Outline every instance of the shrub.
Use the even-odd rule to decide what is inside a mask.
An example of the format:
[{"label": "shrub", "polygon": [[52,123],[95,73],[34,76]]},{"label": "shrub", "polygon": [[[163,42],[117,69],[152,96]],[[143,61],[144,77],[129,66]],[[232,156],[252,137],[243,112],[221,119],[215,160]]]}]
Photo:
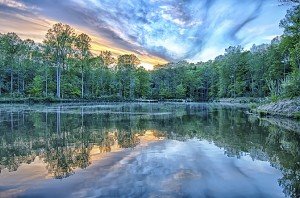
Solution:
[{"label": "shrub", "polygon": [[285,97],[289,97],[290,98],[298,96],[300,96],[300,72],[294,72],[283,85],[283,92]]}]

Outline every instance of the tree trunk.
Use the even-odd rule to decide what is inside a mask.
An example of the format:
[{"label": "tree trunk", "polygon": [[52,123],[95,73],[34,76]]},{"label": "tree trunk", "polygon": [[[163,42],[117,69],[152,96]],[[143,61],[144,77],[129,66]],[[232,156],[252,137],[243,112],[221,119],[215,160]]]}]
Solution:
[{"label": "tree trunk", "polygon": [[61,98],[60,89],[61,72],[60,68],[60,64],[58,64],[57,67],[56,75],[57,85],[57,98],[61,99],[59,98]]},{"label": "tree trunk", "polygon": [[0,76],[0,97],[2,94],[2,78]]},{"label": "tree trunk", "polygon": [[81,107],[81,131],[83,134],[84,120],[83,107]]},{"label": "tree trunk", "polygon": [[81,98],[85,97],[84,96],[84,76],[83,71],[84,73],[83,69],[83,65],[81,68]]},{"label": "tree trunk", "polygon": [[300,72],[300,58],[298,56],[296,57],[299,69]]},{"label": "tree trunk", "polygon": [[18,94],[20,94],[20,72],[18,67],[18,81],[17,79],[18,85],[17,83],[18,87]]},{"label": "tree trunk", "polygon": [[46,83],[45,87],[46,97],[48,97],[48,69],[46,65]]},{"label": "tree trunk", "polygon": [[14,128],[14,121],[13,123],[14,120],[12,111],[10,114],[10,118],[11,124],[10,122],[11,128],[11,132],[13,132]]},{"label": "tree trunk", "polygon": [[11,82],[10,88],[11,96],[13,92],[13,70],[11,67],[11,70],[10,75],[11,73],[10,78],[10,84]]},{"label": "tree trunk", "polygon": [[130,98],[130,99],[134,99],[135,98],[134,94],[134,90],[135,86],[134,80],[130,79],[130,92],[129,90],[130,94],[129,92]]},{"label": "tree trunk", "polygon": [[47,140],[48,132],[48,109],[46,106],[45,120],[45,137]]},{"label": "tree trunk", "polygon": [[57,111],[56,112],[56,131],[59,138],[61,135],[61,107],[58,107]]}]

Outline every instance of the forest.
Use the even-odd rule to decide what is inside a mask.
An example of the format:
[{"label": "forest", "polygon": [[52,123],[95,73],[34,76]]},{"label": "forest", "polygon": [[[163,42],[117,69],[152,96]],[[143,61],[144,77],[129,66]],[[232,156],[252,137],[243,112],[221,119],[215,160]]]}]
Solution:
[{"label": "forest", "polygon": [[269,44],[254,45],[250,50],[246,50],[239,46],[231,46],[226,49],[225,53],[208,62],[189,63],[185,61],[154,66],[154,70],[147,70],[140,66],[140,61],[135,54],[127,54],[116,56],[111,52],[103,51],[97,55],[91,53],[91,38],[85,34],[76,34],[75,29],[66,24],[58,23],[48,30],[42,43],[37,43],[29,39],[23,40],[15,33],[0,34],[0,98],[40,98],[105,100],[114,101],[141,99],[155,99],[159,100],[172,99],[188,99],[194,101],[209,101],[220,98],[229,98],[244,97],[263,98],[268,97],[274,100],[281,98],[290,98],[300,96],[300,4],[294,4],[288,11],[285,18],[280,21],[280,27],[284,30],[284,34],[275,38]]}]

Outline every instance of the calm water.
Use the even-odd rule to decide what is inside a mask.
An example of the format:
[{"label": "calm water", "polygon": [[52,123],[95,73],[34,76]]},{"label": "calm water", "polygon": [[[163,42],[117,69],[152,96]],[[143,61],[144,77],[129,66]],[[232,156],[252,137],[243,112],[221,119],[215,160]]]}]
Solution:
[{"label": "calm water", "polygon": [[286,122],[279,122],[283,127],[278,126],[246,114],[244,109],[228,108],[204,104],[115,104],[77,105],[30,106],[24,105],[0,105],[0,197],[286,197],[298,197],[300,190],[300,134],[297,127],[287,126]]}]

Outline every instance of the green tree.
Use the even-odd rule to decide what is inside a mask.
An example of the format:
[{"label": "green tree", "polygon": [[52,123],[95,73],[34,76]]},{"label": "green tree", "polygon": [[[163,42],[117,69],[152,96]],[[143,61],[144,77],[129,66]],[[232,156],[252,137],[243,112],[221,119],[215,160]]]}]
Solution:
[{"label": "green tree", "polygon": [[112,52],[108,51],[101,51],[99,56],[102,60],[104,65],[108,67],[109,66],[115,63],[116,61],[112,54]]},{"label": "green tree", "polygon": [[1,50],[3,54],[3,58],[4,66],[6,69],[6,73],[9,73],[10,77],[9,88],[10,86],[10,93],[11,97],[13,95],[14,87],[14,78],[16,65],[18,64],[20,53],[22,41],[17,34],[13,33],[8,33],[4,35],[3,34],[1,41]]},{"label": "green tree", "polygon": [[136,67],[140,64],[140,60],[134,55],[133,54],[129,55],[125,54],[127,55],[122,55],[118,57],[117,66],[117,75],[119,91],[119,95],[123,98],[129,99],[127,98],[133,99],[134,97],[135,83],[134,75],[134,71],[138,68]]},{"label": "green tree", "polygon": [[150,76],[148,71],[143,67],[138,67],[140,68],[137,68],[134,75],[135,75],[135,96],[137,96],[139,98],[145,98],[149,96],[150,90]]},{"label": "green tree", "polygon": [[33,81],[28,91],[28,92],[30,95],[31,96],[37,97],[41,97],[43,92],[43,80],[41,76],[38,76],[34,77]]},{"label": "green tree", "polygon": [[[291,71],[287,78],[283,84],[283,91],[285,96],[290,97],[300,96],[300,84],[299,86],[300,80],[300,38],[300,5],[297,4],[290,9],[289,9],[287,13],[285,18],[280,23],[280,27],[284,28],[284,33],[282,41],[280,45],[284,49],[286,53],[286,57],[285,61],[291,65]],[[296,0],[292,2],[297,2]]]},{"label": "green tree", "polygon": [[267,70],[268,66],[266,61],[267,59],[268,46],[267,44],[263,44],[258,46],[254,45],[252,47],[249,54],[248,55],[248,68],[250,72],[250,78],[251,82],[250,86],[251,94],[252,97],[263,97],[267,96],[268,92],[269,91],[266,83],[267,77]]},{"label": "green tree", "polygon": [[84,96],[84,70],[87,65],[87,61],[91,54],[90,50],[91,46],[90,41],[91,43],[91,38],[87,35],[83,33],[79,35],[78,35],[75,41],[76,51],[77,49],[76,58],[79,59],[79,63],[81,70],[81,98],[85,97]]},{"label": "green tree", "polygon": [[73,55],[73,51],[72,48],[74,44],[74,41],[76,37],[75,32],[75,30],[68,25],[60,23],[56,23],[51,29],[49,29],[45,37],[44,44],[48,46],[51,50],[52,56],[53,56],[56,63],[56,69],[57,67],[56,74],[56,94],[57,98],[61,98],[61,70],[66,68],[67,67],[66,62],[67,62],[67,58]]}]

